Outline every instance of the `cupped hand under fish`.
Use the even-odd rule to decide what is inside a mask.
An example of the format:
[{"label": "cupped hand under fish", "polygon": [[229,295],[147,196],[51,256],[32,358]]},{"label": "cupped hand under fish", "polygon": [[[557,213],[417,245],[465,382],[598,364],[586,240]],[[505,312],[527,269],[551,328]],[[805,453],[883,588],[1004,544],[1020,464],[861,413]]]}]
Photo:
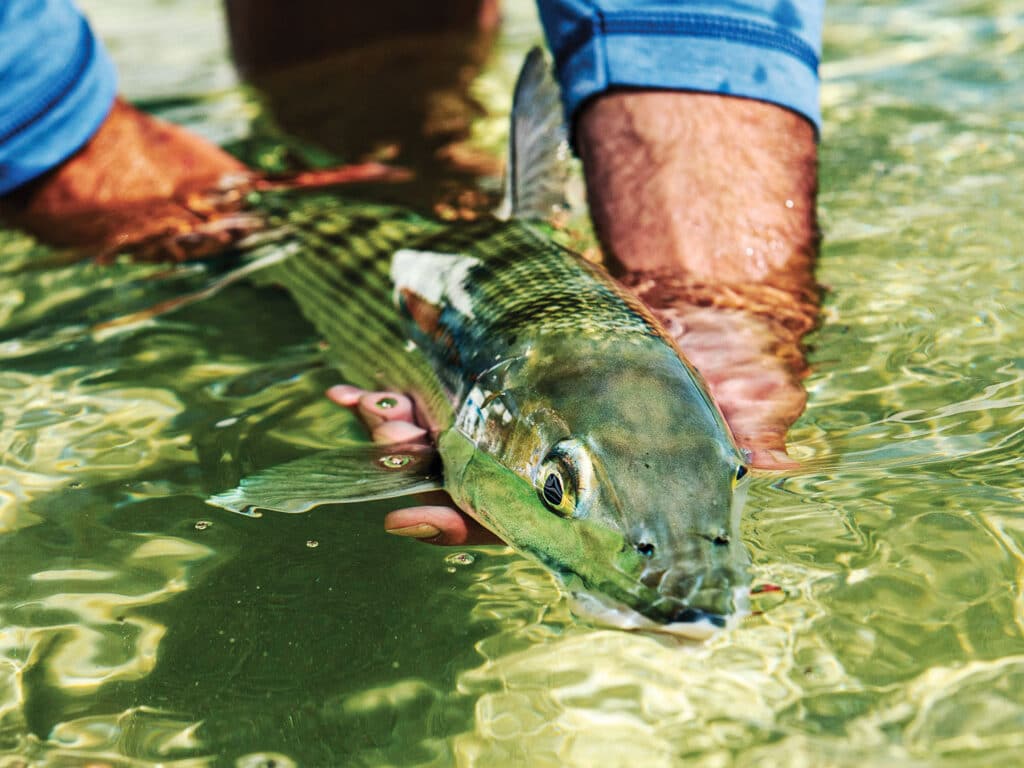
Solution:
[{"label": "cupped hand under fish", "polygon": [[[387,532],[440,545],[456,546],[468,544],[502,544],[500,539],[467,515],[458,510],[446,492],[438,491],[427,495],[434,503],[403,508],[390,512],[385,518],[384,525]],[[369,429],[375,442],[382,444],[430,442],[428,432],[416,423],[413,403],[406,395],[395,392],[371,392],[347,385],[336,385],[327,390],[326,394],[335,403],[354,410]]]}]

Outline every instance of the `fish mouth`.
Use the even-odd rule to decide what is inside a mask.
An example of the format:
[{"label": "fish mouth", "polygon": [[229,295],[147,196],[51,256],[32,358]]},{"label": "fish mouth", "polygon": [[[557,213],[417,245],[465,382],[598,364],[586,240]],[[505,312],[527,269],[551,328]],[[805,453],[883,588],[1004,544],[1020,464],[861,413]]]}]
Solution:
[{"label": "fish mouth", "polygon": [[658,621],[647,616],[623,603],[604,595],[581,591],[570,592],[572,610],[575,615],[598,625],[622,630],[673,636],[684,640],[704,641],[723,631],[735,629],[750,612],[749,599],[749,589],[745,586],[736,586],[731,589],[732,612],[727,614],[714,612],[691,606],[681,606],[668,621]]}]

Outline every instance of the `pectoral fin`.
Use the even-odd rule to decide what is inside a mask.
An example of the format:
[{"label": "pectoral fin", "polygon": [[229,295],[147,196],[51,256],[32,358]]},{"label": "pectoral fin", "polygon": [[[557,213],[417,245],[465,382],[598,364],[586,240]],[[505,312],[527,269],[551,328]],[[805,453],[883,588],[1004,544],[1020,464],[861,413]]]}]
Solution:
[{"label": "pectoral fin", "polygon": [[442,472],[438,454],[432,447],[420,445],[398,445],[354,444],[335,450],[324,451],[279,465],[242,479],[238,487],[209,498],[206,503],[246,515],[259,516],[255,509],[266,509],[289,513],[304,512],[318,505],[330,503],[350,503],[396,497],[443,488]]}]

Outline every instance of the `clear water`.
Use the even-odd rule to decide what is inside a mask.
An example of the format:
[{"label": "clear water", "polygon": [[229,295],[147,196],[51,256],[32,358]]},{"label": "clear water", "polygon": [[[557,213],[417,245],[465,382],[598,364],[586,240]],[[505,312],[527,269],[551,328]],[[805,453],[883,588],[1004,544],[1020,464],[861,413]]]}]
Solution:
[{"label": "clear water", "polygon": [[[760,600],[763,613],[703,646],[682,648],[653,638],[589,628],[573,620],[550,575],[507,551],[478,549],[471,558],[389,537],[381,531],[382,504],[248,519],[213,510],[202,499],[244,473],[354,433],[355,425],[321,396],[335,376],[318,364],[315,336],[284,295],[243,285],[172,317],[115,336],[94,335],[92,324],[173,295],[204,279],[188,270],[160,279],[161,267],[70,265],[16,231],[0,235],[0,766],[415,765],[975,766],[1024,764],[1024,484],[1020,479],[1024,438],[1024,272],[1020,267],[1024,222],[1024,2],[834,2],[828,12],[821,206],[826,236],[818,277],[829,287],[822,328],[814,335],[809,408],[790,436],[803,471],[754,481],[744,529],[758,579],[782,585],[785,596]],[[126,94],[220,142],[273,155],[273,141],[258,142],[259,102],[237,84],[227,59],[217,5],[195,0],[85,2],[119,62]],[[520,55],[538,35],[528,2],[516,2],[500,44],[473,90],[499,116]],[[502,121],[495,115],[476,125],[479,146],[499,147]]]}]

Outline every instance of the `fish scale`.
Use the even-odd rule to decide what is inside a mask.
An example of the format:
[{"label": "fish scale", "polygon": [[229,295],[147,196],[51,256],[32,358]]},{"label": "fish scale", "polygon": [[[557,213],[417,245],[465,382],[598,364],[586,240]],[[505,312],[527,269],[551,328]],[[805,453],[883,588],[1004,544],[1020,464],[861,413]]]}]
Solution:
[{"label": "fish scale", "polygon": [[[646,307],[611,279],[606,272],[553,242],[538,226],[518,219],[506,221],[488,216],[473,222],[439,223],[394,206],[347,202],[330,195],[265,195],[256,202],[275,225],[282,226],[303,247],[299,253],[267,274],[310,305],[302,309],[339,354],[330,353],[349,383],[369,387],[422,388],[428,368],[435,380],[439,362],[450,368],[454,361],[470,366],[464,371],[443,371],[442,380],[469,383],[482,367],[495,364],[494,355],[504,353],[495,338],[520,338],[525,334],[569,333],[594,339],[613,337],[627,344],[655,335],[674,346]],[[445,311],[443,342],[415,334],[395,311],[390,258],[398,248],[468,257],[476,262],[462,287],[472,300],[471,316]],[[381,348],[404,348],[412,334],[434,366],[417,354],[397,355],[390,378],[382,377],[378,364]],[[447,345],[453,339],[458,348],[454,357]],[[436,391],[428,399],[437,407]]]},{"label": "fish scale", "polygon": [[[478,260],[480,264],[471,271],[466,287],[479,306],[475,320],[486,328],[486,332],[519,331],[527,327],[540,333],[571,328],[576,332],[591,333],[661,335],[659,327],[646,308],[626,293],[602,270],[595,268],[573,253],[559,246],[527,223],[495,221],[468,241],[462,253]],[[428,244],[441,251],[447,244],[447,233],[443,233]]]},{"label": "fish scale", "polygon": [[[650,336],[666,337],[647,309],[601,270],[543,236],[532,224],[488,218],[478,222],[444,225],[415,217],[402,209],[378,206],[371,216],[366,207],[323,195],[307,198],[299,209],[285,195],[260,201],[275,224],[282,225],[301,249],[284,263],[265,271],[265,277],[291,291],[307,316],[330,343],[332,354],[348,383],[371,388],[394,387],[413,392],[423,389],[425,380],[438,380],[436,362],[463,364],[461,369],[440,378],[464,384],[447,393],[448,400],[464,392],[482,368],[494,365],[504,348],[495,339],[521,338],[525,334],[567,333],[598,339],[613,337],[626,344]],[[393,286],[389,276],[392,255],[399,249],[447,254],[474,260],[463,286],[473,303],[469,314],[446,311],[442,317],[445,341],[416,338],[427,359],[415,349],[405,354],[388,353],[388,371],[381,370],[381,349],[406,348],[410,329],[393,304]],[[448,411],[433,391],[428,398],[434,418]],[[445,340],[454,338],[458,354],[452,359]]]},{"label": "fish scale", "polygon": [[[400,209],[347,202],[331,196],[320,195],[299,197],[286,195],[263,195],[253,201],[298,249],[283,262],[263,270],[260,281],[280,284],[293,295],[303,312],[328,341],[330,357],[348,383],[370,389],[399,388],[414,394],[440,428],[452,422],[451,408],[430,363],[416,350],[406,350],[408,340],[392,302],[387,256],[405,241],[439,226]],[[390,355],[386,366],[381,365],[381,350],[398,350]]]},{"label": "fish scale", "polygon": [[[435,337],[445,341],[430,348],[431,338],[416,337],[435,361],[459,362],[461,386],[451,388],[458,394],[464,394],[480,373],[512,354],[523,354],[530,340],[550,334],[563,335],[568,339],[613,340],[621,344],[635,344],[655,336],[673,346],[647,309],[623,289],[604,271],[545,238],[537,226],[515,220],[507,222],[493,220],[466,227],[462,232],[444,232],[431,236],[413,247],[432,253],[446,253],[474,264],[458,289],[470,298],[470,310],[459,312],[451,301],[439,318],[444,332]],[[454,341],[456,356],[450,356],[446,340]]]}]

